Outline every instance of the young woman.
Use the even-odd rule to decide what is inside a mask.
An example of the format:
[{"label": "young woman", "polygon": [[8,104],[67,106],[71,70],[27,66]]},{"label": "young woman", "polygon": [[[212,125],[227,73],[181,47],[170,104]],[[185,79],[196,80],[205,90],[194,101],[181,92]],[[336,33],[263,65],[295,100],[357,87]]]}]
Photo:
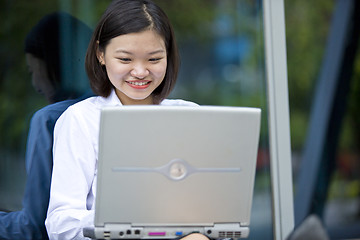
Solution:
[{"label": "young woman", "polygon": [[[85,62],[91,86],[97,97],[92,97],[69,107],[59,119],[56,124],[54,132],[54,144],[53,148],[54,162],[48,212],[46,223],[47,231],[50,239],[74,239],[83,238],[82,229],[93,225],[94,217],[94,202],[96,191],[98,143],[98,137],[100,114],[100,109],[105,106],[117,106],[133,104],[148,104],[196,106],[196,104],[180,100],[165,100],[173,88],[177,77],[179,60],[173,30],[166,15],[159,7],[149,0],[115,0],[109,6],[103,15],[94,32],[90,42]],[[145,143],[137,142],[139,149]],[[196,239],[203,236],[195,235]]]}]

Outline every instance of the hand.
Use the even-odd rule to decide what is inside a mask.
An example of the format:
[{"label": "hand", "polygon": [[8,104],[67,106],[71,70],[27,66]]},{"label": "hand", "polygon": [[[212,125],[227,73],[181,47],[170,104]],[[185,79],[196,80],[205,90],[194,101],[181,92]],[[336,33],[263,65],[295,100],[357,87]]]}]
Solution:
[{"label": "hand", "polygon": [[202,234],[198,233],[194,233],[189,235],[188,235],[185,237],[181,238],[181,240],[209,240],[209,238]]}]

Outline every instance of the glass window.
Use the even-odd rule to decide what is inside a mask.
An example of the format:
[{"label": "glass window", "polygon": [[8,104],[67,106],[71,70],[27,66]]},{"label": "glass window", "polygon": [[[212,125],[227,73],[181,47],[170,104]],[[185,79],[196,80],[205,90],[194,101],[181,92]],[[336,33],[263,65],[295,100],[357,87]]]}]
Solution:
[{"label": "glass window", "polygon": [[[85,75],[84,65],[84,58],[89,38],[92,32],[91,26],[93,18],[98,18],[99,13],[94,12],[87,14],[82,13],[82,7],[87,6],[84,1],[69,1],[65,2],[36,0],[34,1],[16,0],[14,1],[2,1],[0,11],[4,19],[1,23],[0,48],[1,59],[0,68],[0,181],[0,208],[9,211],[19,210],[22,206],[21,201],[23,194],[26,177],[25,168],[25,154],[27,135],[31,117],[35,112],[48,104],[80,96],[90,88]],[[104,5],[104,0],[99,5]],[[91,5],[92,1],[86,1]]]},{"label": "glass window", "polygon": [[[270,171],[269,136],[268,132],[266,80],[264,53],[264,38],[262,1],[244,0],[156,0],[169,16],[174,26],[181,55],[181,68],[177,85],[170,98],[180,98],[196,102],[202,105],[216,105],[257,107],[262,109],[261,133],[258,156],[253,205],[252,210],[250,239],[273,239],[272,205]],[[34,112],[50,103],[44,90],[37,86],[34,77],[34,71],[27,61],[24,49],[27,36],[43,17],[54,12],[60,11],[70,14],[92,29],[111,0],[98,1],[94,0],[16,0],[2,2],[1,15],[6,21],[1,21],[0,50],[0,163],[0,209],[14,211],[20,209],[26,179],[25,168],[25,158],[26,140],[30,118]],[[61,81],[65,88],[72,91],[78,95],[84,93],[88,88],[85,73],[66,59],[79,51],[86,46],[86,38],[76,37],[82,30],[74,30],[67,19],[63,19],[60,23],[59,47],[61,48],[59,61],[60,71],[63,77]]]},{"label": "glass window", "polygon": [[270,166],[267,113],[266,79],[264,58],[263,13],[261,1],[235,0],[221,0],[217,1],[201,0],[173,1],[164,0],[158,1],[168,14],[174,26],[181,54],[181,69],[177,85],[171,97],[191,100],[203,105],[245,106],[262,108],[261,136],[257,164],[257,169],[251,220],[251,231],[249,239],[271,239],[273,235],[272,224],[272,208],[270,182]]},{"label": "glass window", "polygon": [[[349,92],[343,91],[344,103],[339,106],[334,106],[335,97],[329,98],[331,102],[322,101],[324,107],[326,105],[333,109],[337,109],[332,119],[324,119],[334,125],[330,129],[326,129],[326,134],[321,151],[321,159],[320,168],[317,172],[317,179],[312,183],[316,188],[317,193],[311,200],[311,212],[318,214],[323,222],[331,239],[349,239],[359,236],[360,206],[359,202],[360,190],[360,183],[359,179],[360,171],[359,161],[360,157],[359,145],[359,113],[360,59],[359,42],[350,46],[353,39],[349,36],[357,36],[351,32],[351,25],[355,23],[355,16],[358,16],[359,6],[355,7],[357,1],[348,1],[352,5],[348,5],[343,1],[309,1],[295,0],[286,2],[287,43],[288,55],[289,89],[291,124],[291,136],[295,185],[298,175],[302,172],[308,172],[306,166],[302,165],[303,157],[308,141],[307,137],[311,136],[309,130],[312,117],[316,113],[310,111],[315,104],[315,99],[320,96],[317,86],[320,80],[322,71],[329,72],[333,69],[321,69],[334,58],[335,51],[327,48],[332,36],[331,31],[337,27],[336,35],[336,46],[343,44],[341,39],[345,39],[344,46],[354,53],[355,61],[340,59],[341,63],[337,70],[349,73],[341,79],[337,78],[336,89],[344,89],[344,85],[350,82]],[[344,35],[340,34],[339,24],[344,23],[353,12],[357,11],[356,15],[346,24],[347,30]],[[331,152],[328,146],[329,142],[333,142]],[[334,24],[335,18],[342,20]],[[331,51],[329,56],[325,54],[327,50]],[[322,124],[318,120],[318,127]],[[331,95],[327,91],[325,95]],[[352,11],[346,12],[347,8]],[[330,80],[326,79],[327,85]],[[346,54],[345,50],[341,54]]]}]

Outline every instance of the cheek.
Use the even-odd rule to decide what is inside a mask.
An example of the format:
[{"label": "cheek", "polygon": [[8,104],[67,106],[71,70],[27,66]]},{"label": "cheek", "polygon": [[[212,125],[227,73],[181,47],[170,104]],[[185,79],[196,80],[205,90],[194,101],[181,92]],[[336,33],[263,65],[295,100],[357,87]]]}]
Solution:
[{"label": "cheek", "polygon": [[165,76],[167,68],[167,66],[166,62],[163,64],[159,64],[155,66],[154,67],[152,71],[155,77],[156,76],[157,78],[161,78],[161,81]]},{"label": "cheek", "polygon": [[106,64],[106,70],[109,78],[111,81],[113,77],[118,78],[126,75],[129,71],[129,69],[125,66],[127,65],[122,65],[114,63],[110,63]]},{"label": "cheek", "polygon": [[38,87],[42,87],[43,83],[46,81],[46,77],[41,74],[42,73],[38,71],[34,71],[32,74],[32,83],[33,85]]},{"label": "cheek", "polygon": [[37,84],[37,80],[38,78],[36,72],[34,72],[31,74],[31,78],[33,86],[36,86]]}]

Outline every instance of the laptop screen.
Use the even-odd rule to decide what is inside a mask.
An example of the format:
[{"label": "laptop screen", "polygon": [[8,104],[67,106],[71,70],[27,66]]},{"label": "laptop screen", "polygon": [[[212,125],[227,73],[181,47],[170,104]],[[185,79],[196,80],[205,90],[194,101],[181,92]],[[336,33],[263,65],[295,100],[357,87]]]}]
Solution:
[{"label": "laptop screen", "polygon": [[249,226],[252,201],[260,124],[260,108],[218,107],[213,106],[201,107],[157,106],[121,106],[102,109],[99,140],[99,155],[95,220],[95,227],[102,227],[107,224],[125,224],[137,227],[195,226],[200,227],[226,223],[237,223],[243,226]]}]

